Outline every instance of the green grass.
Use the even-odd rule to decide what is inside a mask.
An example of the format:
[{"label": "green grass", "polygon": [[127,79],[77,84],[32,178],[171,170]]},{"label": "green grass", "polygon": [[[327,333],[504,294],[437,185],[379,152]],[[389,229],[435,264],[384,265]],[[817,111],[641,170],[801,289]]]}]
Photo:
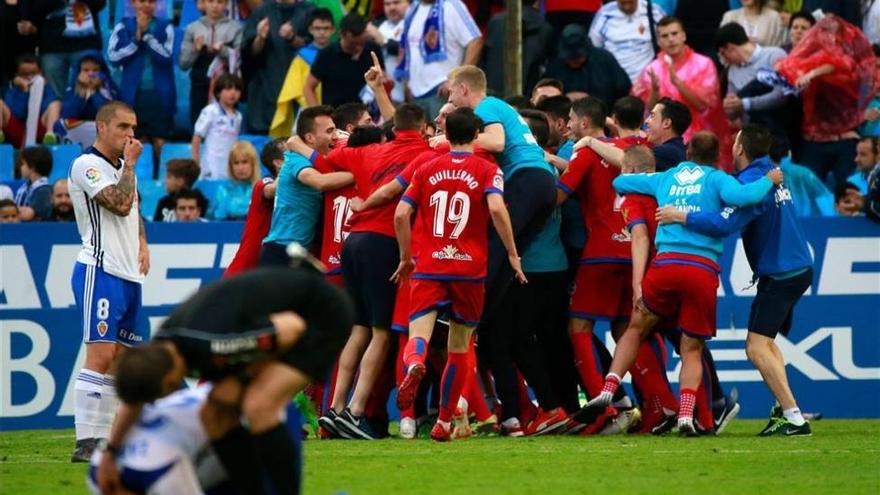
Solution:
[{"label": "green grass", "polygon": [[[738,420],[723,436],[693,439],[657,438],[648,436],[505,438],[474,438],[449,444],[394,439],[372,442],[308,440],[305,447],[305,495],[429,493],[451,494],[561,494],[578,493],[601,494],[753,494],[880,494],[880,420],[825,420],[813,423],[813,438],[758,438],[754,436],[765,422]],[[0,494],[84,494],[84,466],[67,463],[73,442],[70,429],[0,433]]]}]

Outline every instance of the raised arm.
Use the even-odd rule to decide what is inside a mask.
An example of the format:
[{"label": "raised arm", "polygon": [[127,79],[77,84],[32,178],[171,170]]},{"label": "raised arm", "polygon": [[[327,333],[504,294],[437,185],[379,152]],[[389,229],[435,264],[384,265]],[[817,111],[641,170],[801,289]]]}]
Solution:
[{"label": "raised arm", "polygon": [[636,193],[654,196],[662,178],[663,174],[654,173],[652,174],[631,174],[621,175],[614,179],[612,184],[616,191],[621,194],[629,194]]},{"label": "raised arm", "polygon": [[777,168],[772,170],[764,177],[756,181],[746,184],[741,184],[734,178],[724,173],[718,172],[719,182],[719,192],[722,200],[727,204],[735,206],[746,206],[758,203],[764,198],[774,185],[782,184],[782,174],[781,169]]},{"label": "raised arm", "polygon": [[114,185],[108,185],[95,194],[94,199],[102,206],[113,213],[119,216],[128,216],[131,211],[135,194],[136,194],[134,167],[143,147],[139,141],[131,137],[129,141],[125,146],[123,172],[118,182]]},{"label": "raised arm", "polygon": [[505,144],[505,136],[503,126],[499,123],[492,123],[484,127],[484,132],[480,133],[473,144],[478,145],[487,151],[493,153],[500,153],[504,150]]},{"label": "raised arm", "polygon": [[297,180],[306,185],[320,191],[332,191],[350,185],[354,183],[354,175],[348,172],[334,172],[322,174],[310,166],[301,170],[297,176]]},{"label": "raised arm", "polygon": [[364,75],[365,81],[375,95],[376,101],[383,119],[387,121],[391,120],[395,113],[395,108],[388,94],[385,90],[384,85],[385,78],[383,70],[377,55],[374,51],[370,52],[373,64]]},{"label": "raised arm", "polygon": [[597,154],[606,162],[615,166],[620,167],[622,163],[624,155],[624,150],[620,149],[609,142],[603,141],[590,136],[585,136],[575,143],[574,147],[574,151],[587,147],[591,148]]}]

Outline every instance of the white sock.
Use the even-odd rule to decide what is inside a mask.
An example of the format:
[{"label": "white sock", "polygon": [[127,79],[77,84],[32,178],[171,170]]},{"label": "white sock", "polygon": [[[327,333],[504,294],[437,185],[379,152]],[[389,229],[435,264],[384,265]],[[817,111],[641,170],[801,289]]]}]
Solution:
[{"label": "white sock", "polygon": [[103,374],[83,368],[79,373],[74,385],[74,415],[76,436],[77,440],[96,438],[96,429],[101,424],[100,417],[100,410],[104,378]]},{"label": "white sock", "polygon": [[115,388],[115,379],[113,375],[105,374],[103,377],[102,395],[99,408],[98,423],[95,428],[95,438],[104,439],[109,438],[110,429],[112,425],[118,405],[118,400]]},{"label": "white sock", "polygon": [[506,428],[520,428],[520,423],[517,417],[512,417],[502,422],[502,426]]},{"label": "white sock", "polygon": [[802,415],[799,408],[795,407],[796,408],[786,409],[783,411],[783,415],[788,421],[797,426],[803,425],[806,421]]}]

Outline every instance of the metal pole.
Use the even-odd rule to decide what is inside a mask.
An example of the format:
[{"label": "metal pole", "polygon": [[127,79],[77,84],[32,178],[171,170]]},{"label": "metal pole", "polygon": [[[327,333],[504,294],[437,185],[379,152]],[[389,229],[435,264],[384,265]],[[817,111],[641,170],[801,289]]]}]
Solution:
[{"label": "metal pole", "polygon": [[519,95],[522,91],[522,0],[506,0],[505,58],[504,87],[506,96]]}]

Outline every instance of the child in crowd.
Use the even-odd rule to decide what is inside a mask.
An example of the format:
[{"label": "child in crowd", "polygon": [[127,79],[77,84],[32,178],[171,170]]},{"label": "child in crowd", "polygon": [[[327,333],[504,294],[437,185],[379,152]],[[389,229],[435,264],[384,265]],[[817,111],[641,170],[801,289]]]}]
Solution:
[{"label": "child in crowd", "polygon": [[[199,176],[200,170],[199,165],[194,160],[188,159],[171,159],[166,165],[165,189],[167,194],[159,200],[156,210],[153,216],[153,221],[162,221],[167,222],[174,221],[175,217],[175,194],[182,189],[191,189]],[[207,208],[207,204],[202,204],[203,210]]]},{"label": "child in crowd", "polygon": [[190,94],[190,112],[191,124],[195,125],[202,109],[209,103],[210,87],[221,74],[234,74],[238,70],[243,27],[241,23],[226,17],[227,4],[226,0],[203,0],[200,5],[206,15],[187,25],[180,52],[179,67],[184,70],[190,70],[191,89]]},{"label": "child in crowd", "polygon": [[14,201],[7,199],[2,199],[0,202],[0,224],[5,223],[20,223],[19,214],[19,210]]},{"label": "child in crowd", "polygon": [[217,98],[216,102],[203,108],[195,125],[192,141],[192,148],[193,158],[201,165],[201,179],[224,179],[228,178],[227,167],[227,161],[233,145],[238,139],[242,122],[242,114],[236,110],[236,106],[240,99],[243,88],[243,81],[237,76],[226,74],[217,79],[214,88],[214,93]]},{"label": "child in crowd", "polygon": [[79,144],[84,147],[90,146],[96,139],[95,118],[100,107],[109,102],[118,99],[118,89],[110,76],[110,72],[100,52],[96,51],[91,51],[81,57],[71,70],[70,80],[61,103],[61,117],[54,126],[54,131],[63,142]]},{"label": "child in crowd", "polygon": [[170,136],[173,129],[173,117],[176,111],[176,95],[173,66],[174,27],[168,19],[156,17],[156,0],[131,0],[136,16],[123,18],[115,27],[109,40],[108,55],[110,63],[122,69],[122,78],[120,86],[120,99],[134,108],[137,115],[137,137],[154,145],[154,157],[159,158],[162,144]]},{"label": "child in crowd", "polygon": [[22,221],[36,221],[48,219],[52,216],[52,187],[47,178],[51,173],[53,165],[52,153],[45,146],[37,146],[23,149],[19,155],[21,177],[27,181],[16,192],[15,201],[20,211],[20,217]]},{"label": "child in crowd", "polygon": [[228,159],[228,175],[229,179],[220,184],[210,217],[215,220],[240,220],[246,217],[250,203],[253,186],[260,180],[260,170],[256,151],[252,144],[246,141],[239,141],[233,146]]},{"label": "child in crowd", "polygon": [[46,144],[57,144],[59,138],[51,131],[59,117],[61,106],[56,94],[47,83],[42,74],[38,59],[32,55],[21,55],[16,62],[16,73],[0,104],[0,142],[7,142],[17,148],[34,145],[39,142]]},{"label": "child in crowd", "polygon": [[[306,79],[310,72],[311,66],[320,50],[330,45],[331,38],[335,32],[335,26],[332,14],[327,8],[317,8],[312,13],[308,22],[308,29],[313,41],[299,50],[290,65],[282,88],[279,93],[276,111],[270,128],[269,135],[274,138],[287,137],[292,134],[296,111],[307,106],[303,90]],[[316,94],[320,100],[321,90],[320,85],[316,88]]]}]

